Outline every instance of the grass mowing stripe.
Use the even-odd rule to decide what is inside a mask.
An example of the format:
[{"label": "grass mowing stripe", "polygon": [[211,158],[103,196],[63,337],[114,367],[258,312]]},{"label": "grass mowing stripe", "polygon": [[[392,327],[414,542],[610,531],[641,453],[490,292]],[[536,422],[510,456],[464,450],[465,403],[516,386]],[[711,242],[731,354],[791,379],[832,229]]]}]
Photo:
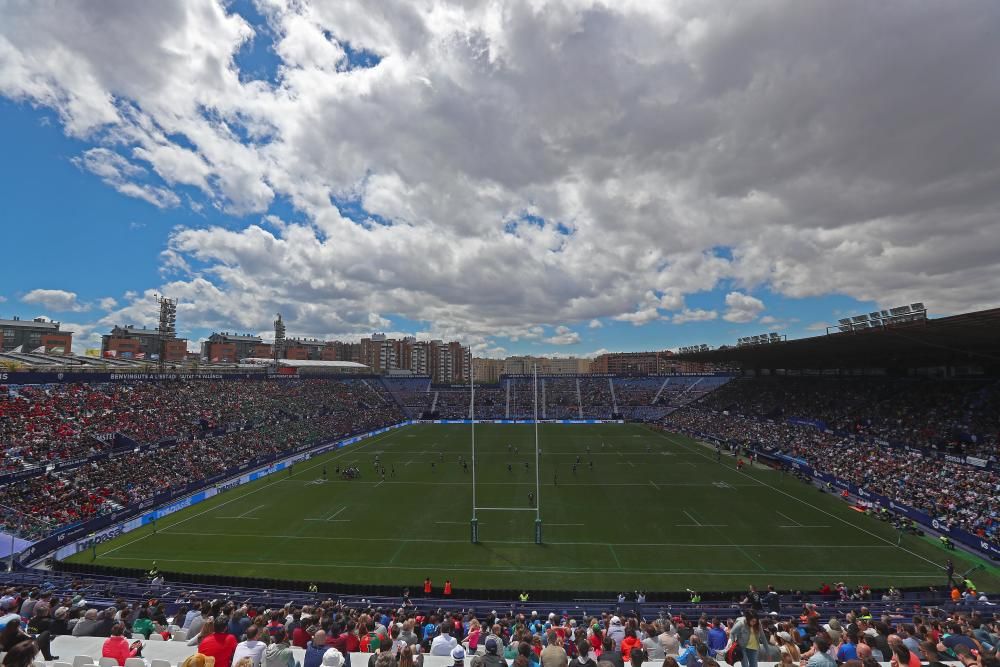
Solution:
[{"label": "grass mowing stripe", "polygon": [[[217,504],[180,521],[170,522],[167,526],[177,526],[236,501],[247,497],[264,489],[269,488],[282,480],[276,480],[260,486],[255,485],[245,493],[224,502]],[[394,432],[390,431],[381,435],[370,438],[358,446],[332,457],[323,457],[322,461],[299,470],[311,470],[347,454],[356,452],[359,448],[383,439]],[[108,554],[130,545],[148,538],[156,533],[150,529],[147,533],[135,539],[127,541],[120,545],[98,554],[98,558],[104,557]]]},{"label": "grass mowing stripe", "polygon": [[[900,548],[886,526],[863,523],[838,498],[756,466],[739,476],[730,465],[719,465],[701,443],[682,436],[662,437],[639,425],[539,425],[543,454],[535,471],[532,425],[476,425],[478,506],[524,510],[480,513],[480,545],[471,545],[465,524],[471,503],[470,479],[458,461],[468,457],[469,426],[418,425],[337,451],[297,464],[290,475],[275,474],[157,521],[160,533],[143,537],[149,527],[110,541],[104,565],[148,569],[149,559],[171,560],[169,577],[185,574],[274,577],[276,566],[264,564],[289,557],[309,564],[280,568],[283,578],[347,584],[418,585],[426,570],[463,588],[529,588],[578,591],[644,588],[652,591],[723,590],[773,576],[785,587],[804,588],[839,571],[849,585],[934,585],[942,574]],[[543,481],[542,508],[550,528],[544,549],[534,544],[533,509],[522,507],[538,473]],[[366,476],[361,480],[308,483],[332,456],[336,466],[358,461]],[[364,532],[338,522],[360,507],[394,507],[412,518],[402,531],[393,512],[366,513]],[[618,510],[632,501],[668,519],[643,528]],[[816,530],[820,515],[795,509],[789,495],[847,519]],[[376,454],[398,474],[382,483],[369,467]],[[943,564],[937,548],[905,539],[905,546]],[[556,525],[582,522],[581,510],[606,529],[596,537],[584,526]],[[664,573],[663,553],[669,553],[677,574]],[[70,556],[72,562],[89,563],[90,552]],[[571,474],[577,455],[583,459],[583,473]],[[850,522],[857,522],[887,539],[876,539]],[[1000,579],[987,575],[982,583],[995,588]],[[215,520],[219,515],[244,515],[243,519]],[[427,515],[419,510],[418,505],[441,509]],[[602,454],[587,462],[587,447]],[[763,480],[789,493],[779,495]],[[609,543],[616,552],[608,559]],[[137,537],[145,540],[121,546]]]},{"label": "grass mowing stripe", "polygon": [[[741,471],[736,471],[736,473],[756,481],[762,486],[769,488],[785,496],[793,499],[845,524],[863,532],[881,541],[891,545],[890,541],[883,537],[832,513],[822,509],[809,502],[796,497],[783,490],[759,480]],[[917,553],[900,545],[892,545],[899,549],[912,555],[934,566],[935,570],[942,569],[940,565]],[[666,434],[660,433],[661,436],[672,442],[679,445],[687,451],[693,451],[699,455],[711,459],[707,455],[689,448],[679,441],[675,440]]]}]

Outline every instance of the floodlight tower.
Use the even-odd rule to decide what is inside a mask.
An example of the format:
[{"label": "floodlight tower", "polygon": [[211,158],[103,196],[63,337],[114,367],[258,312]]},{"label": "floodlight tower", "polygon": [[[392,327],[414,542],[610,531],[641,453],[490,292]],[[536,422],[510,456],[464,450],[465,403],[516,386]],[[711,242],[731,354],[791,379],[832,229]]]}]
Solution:
[{"label": "floodlight tower", "polygon": [[286,337],[286,327],[279,312],[275,321],[274,322],[274,335],[273,356],[276,368],[285,345]]},{"label": "floodlight tower", "polygon": [[155,297],[159,307],[158,340],[159,345],[158,364],[161,371],[163,371],[167,349],[167,342],[176,338],[176,324],[177,300],[165,297],[157,294]]}]

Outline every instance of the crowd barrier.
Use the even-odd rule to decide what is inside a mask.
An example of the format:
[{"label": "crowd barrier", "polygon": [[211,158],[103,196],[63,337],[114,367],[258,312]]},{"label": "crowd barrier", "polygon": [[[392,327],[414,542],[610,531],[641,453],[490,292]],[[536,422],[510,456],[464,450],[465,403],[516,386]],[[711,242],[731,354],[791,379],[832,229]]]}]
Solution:
[{"label": "crowd barrier", "polygon": [[57,558],[63,558],[119,536],[180,510],[192,506],[216,495],[282,470],[297,463],[413,423],[405,421],[398,424],[342,439],[318,444],[312,443],[301,445],[292,450],[275,455],[259,458],[219,474],[151,497],[135,505],[71,526],[32,544],[18,554],[16,559],[23,564],[36,563],[55,554]]}]

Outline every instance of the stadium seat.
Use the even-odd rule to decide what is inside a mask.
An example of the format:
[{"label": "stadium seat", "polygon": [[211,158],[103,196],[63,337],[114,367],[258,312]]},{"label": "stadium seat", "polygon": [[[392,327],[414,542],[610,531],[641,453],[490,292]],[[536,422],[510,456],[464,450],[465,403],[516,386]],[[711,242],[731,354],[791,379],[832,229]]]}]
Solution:
[{"label": "stadium seat", "polygon": [[59,661],[57,661],[53,663],[52,667],[72,667],[71,663]]},{"label": "stadium seat", "polygon": [[118,667],[118,662],[116,658],[110,657],[101,657],[98,662],[98,667]]},{"label": "stadium seat", "polygon": [[182,629],[178,629],[172,633],[172,640],[177,641],[187,641],[188,637],[187,631]]},{"label": "stadium seat", "polygon": [[156,632],[152,632],[149,638],[149,641],[164,641],[164,639],[162,635]]},{"label": "stadium seat", "polygon": [[124,667],[147,667],[143,658],[128,658],[125,663]]},{"label": "stadium seat", "polygon": [[94,664],[93,658],[89,655],[75,655],[73,662],[73,667],[83,667]]},{"label": "stadium seat", "polygon": [[151,659],[149,667],[172,667],[170,660],[158,659]]}]

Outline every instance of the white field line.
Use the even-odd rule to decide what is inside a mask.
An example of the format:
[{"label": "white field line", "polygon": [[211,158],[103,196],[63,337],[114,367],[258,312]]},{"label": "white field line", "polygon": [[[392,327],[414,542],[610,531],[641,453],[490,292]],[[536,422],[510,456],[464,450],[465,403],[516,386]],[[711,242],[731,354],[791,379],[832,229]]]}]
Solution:
[{"label": "white field line", "polygon": [[[213,506],[172,524],[168,527],[175,527],[191,520],[249,496],[283,481],[285,479],[276,479],[276,480],[253,488],[249,491],[226,501]],[[357,447],[346,447],[345,451],[329,459],[324,456],[323,461],[306,467],[300,470],[310,470],[321,466],[328,462],[348,454],[352,454],[358,449],[394,434],[390,431],[383,434],[369,439]],[[143,535],[99,554],[99,558],[104,557],[108,554],[145,539],[156,533],[148,532]]]},{"label": "white field line", "polygon": [[[738,474],[755,481],[760,485],[766,487],[799,503],[807,506],[840,522],[898,549],[906,552],[932,565],[935,571],[940,570],[941,566],[937,563],[907,548],[894,544],[889,540],[877,534],[834,514],[778,488],[757,479],[741,471],[733,471]],[[711,458],[706,455],[690,448],[686,445],[664,433],[658,433],[663,437],[686,450],[691,451],[706,458]]]}]

